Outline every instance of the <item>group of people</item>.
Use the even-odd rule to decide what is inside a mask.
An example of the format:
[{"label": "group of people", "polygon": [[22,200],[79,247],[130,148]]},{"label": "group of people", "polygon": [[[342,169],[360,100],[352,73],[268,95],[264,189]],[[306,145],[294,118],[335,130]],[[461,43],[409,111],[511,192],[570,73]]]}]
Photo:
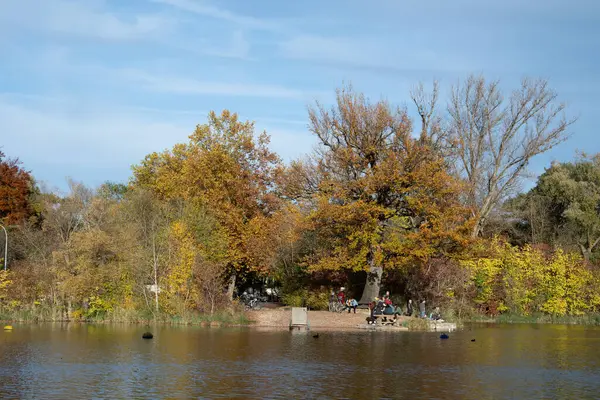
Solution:
[{"label": "group of people", "polygon": [[[406,311],[403,314],[400,306],[394,306],[390,296],[390,292],[386,291],[385,295],[381,298],[377,297],[374,300],[369,306],[372,315],[376,313],[398,316],[400,315],[413,316],[414,311],[412,298],[407,301]],[[329,311],[347,311],[348,313],[355,312],[358,306],[358,302],[355,298],[346,296],[345,288],[342,286],[337,294],[332,290],[329,301]],[[419,304],[419,317],[436,321],[443,321],[439,307],[435,307],[428,317],[426,310],[426,301],[422,300]]]},{"label": "group of people", "polygon": [[[441,313],[439,307],[435,307],[433,311],[428,317],[426,311],[426,301],[422,300],[419,304],[419,317],[439,321],[441,320]],[[405,314],[407,316],[413,316],[413,303],[411,299],[409,299],[407,305],[407,310]]]},{"label": "group of people", "polygon": [[354,312],[355,314],[358,306],[358,303],[356,299],[352,297],[346,298],[345,289],[344,287],[341,287],[337,295],[332,291],[330,295],[329,304],[329,311],[338,311],[342,312],[347,310],[348,313]]}]

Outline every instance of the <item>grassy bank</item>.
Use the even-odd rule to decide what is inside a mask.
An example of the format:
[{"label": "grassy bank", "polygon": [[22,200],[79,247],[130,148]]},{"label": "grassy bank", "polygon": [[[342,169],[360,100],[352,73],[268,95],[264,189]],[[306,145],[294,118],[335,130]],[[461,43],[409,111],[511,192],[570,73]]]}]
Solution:
[{"label": "grassy bank", "polygon": [[495,317],[480,315],[473,316],[462,320],[462,322],[490,323],[511,324],[554,324],[577,325],[600,326],[600,314],[590,314],[579,316],[554,316],[540,313],[526,316],[513,314],[502,314]]},{"label": "grassy bank", "polygon": [[247,325],[251,323],[243,312],[223,311],[207,314],[188,312],[182,315],[174,315],[163,313],[155,313],[144,310],[130,310],[120,309],[105,313],[87,317],[72,313],[68,318],[59,311],[55,309],[39,307],[34,309],[18,309],[14,310],[0,309],[0,321],[5,322],[23,322],[28,323],[51,322],[78,322],[101,323],[120,323],[143,324],[154,323],[178,325],[231,326]]}]

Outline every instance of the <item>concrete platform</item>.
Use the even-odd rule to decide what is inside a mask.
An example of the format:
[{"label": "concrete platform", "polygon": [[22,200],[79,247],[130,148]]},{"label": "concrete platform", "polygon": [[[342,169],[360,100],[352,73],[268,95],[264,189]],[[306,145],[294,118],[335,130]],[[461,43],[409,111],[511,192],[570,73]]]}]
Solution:
[{"label": "concrete platform", "polygon": [[443,322],[430,321],[429,323],[430,327],[430,331],[436,331],[451,332],[456,330],[457,328],[457,324],[455,323]]},{"label": "concrete platform", "polygon": [[[368,324],[361,324],[357,326],[360,330],[361,329],[376,331],[407,331],[411,330],[408,327],[395,325]],[[419,329],[420,331],[441,332],[454,332],[457,328],[457,324],[455,323],[442,322],[428,321],[429,328],[426,330]]]}]

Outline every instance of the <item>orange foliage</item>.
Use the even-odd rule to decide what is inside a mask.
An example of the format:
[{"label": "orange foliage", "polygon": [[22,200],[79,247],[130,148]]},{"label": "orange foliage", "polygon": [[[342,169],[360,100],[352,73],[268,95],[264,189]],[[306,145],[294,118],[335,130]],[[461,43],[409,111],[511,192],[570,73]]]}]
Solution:
[{"label": "orange foliage", "polygon": [[29,173],[21,168],[20,163],[18,159],[5,159],[5,155],[0,150],[0,221],[4,221],[7,224],[15,224],[20,222],[32,214],[32,208],[30,202],[30,198],[32,191],[32,178]]},{"label": "orange foliage", "polygon": [[255,139],[253,122],[240,122],[236,114],[225,111],[218,117],[213,111],[209,115],[207,124],[197,126],[188,143],[178,144],[171,150],[147,156],[140,166],[134,167],[134,184],[148,188],[166,199],[194,200],[206,207],[216,218],[228,237],[227,258],[231,267],[237,269],[264,270],[268,267],[265,257],[257,257],[256,243],[265,243],[264,239],[271,224],[269,218],[280,206],[280,199],[273,191],[282,170],[280,158],[268,148],[269,138],[264,132]]},{"label": "orange foliage", "polygon": [[411,135],[412,125],[405,111],[393,111],[384,101],[372,105],[361,95],[354,94],[351,90],[340,90],[338,94],[337,108],[328,111],[321,107],[310,112],[311,127],[322,143],[318,168],[321,179],[316,199],[316,207],[310,217],[317,237],[318,249],[308,260],[313,270],[351,269],[357,271],[376,267],[397,268],[455,252],[467,244],[470,226],[469,213],[459,202],[460,184],[448,172],[443,158]]}]

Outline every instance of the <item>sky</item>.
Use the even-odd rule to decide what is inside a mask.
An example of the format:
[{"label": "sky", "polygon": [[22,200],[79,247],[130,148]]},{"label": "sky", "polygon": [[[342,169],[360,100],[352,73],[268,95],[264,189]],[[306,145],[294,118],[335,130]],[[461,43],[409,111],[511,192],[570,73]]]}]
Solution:
[{"label": "sky", "polygon": [[48,187],[66,190],[68,177],[95,187],[105,181],[127,182],[132,168],[151,152],[164,150],[186,140],[197,124],[205,123],[207,111],[228,109],[256,123],[257,131],[266,130],[271,136],[271,146],[286,162],[310,152],[317,141],[307,129],[307,106],[317,101],[332,104],[336,88],[349,83],[372,99],[382,98],[410,109],[409,90],[419,82],[440,81],[444,109],[449,88],[472,73],[499,80],[508,91],[526,76],[545,78],[566,104],[568,115],[578,118],[569,141],[532,161],[531,176],[541,173],[552,160],[571,161],[577,150],[600,153],[600,142],[594,116],[600,109],[600,3],[596,0],[505,0],[501,1],[463,0],[281,1],[269,0],[0,0],[0,147],[9,157],[19,157],[25,168]]}]

